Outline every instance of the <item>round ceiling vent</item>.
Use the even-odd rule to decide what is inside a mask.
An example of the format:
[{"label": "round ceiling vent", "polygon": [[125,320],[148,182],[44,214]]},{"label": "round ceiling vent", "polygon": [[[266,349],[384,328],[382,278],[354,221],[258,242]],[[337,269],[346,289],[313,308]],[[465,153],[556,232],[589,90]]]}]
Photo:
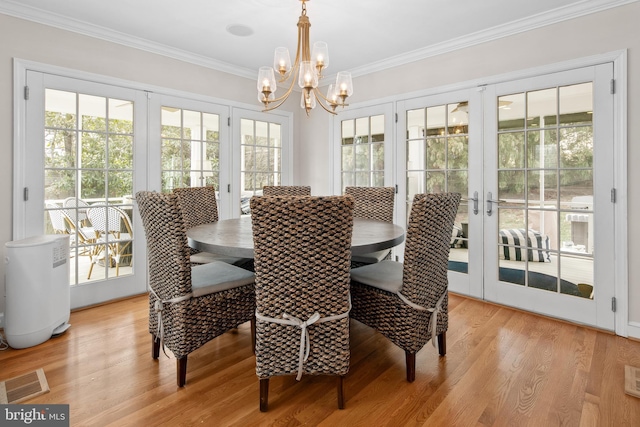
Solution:
[{"label": "round ceiling vent", "polygon": [[249,36],[253,34],[253,29],[245,25],[239,24],[233,24],[226,27],[227,32],[231,34],[236,36],[243,37]]}]

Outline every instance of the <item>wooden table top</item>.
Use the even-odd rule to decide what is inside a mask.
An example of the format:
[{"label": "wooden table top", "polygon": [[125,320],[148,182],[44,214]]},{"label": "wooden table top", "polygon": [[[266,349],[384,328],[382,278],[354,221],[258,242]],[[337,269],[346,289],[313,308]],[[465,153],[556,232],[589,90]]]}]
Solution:
[{"label": "wooden table top", "polygon": [[[191,247],[202,251],[237,257],[253,258],[253,240],[251,219],[249,215],[239,218],[229,219],[202,225],[187,230],[188,243]],[[354,218],[354,223],[352,239],[352,255],[360,255],[393,247],[404,241],[404,229],[397,225],[381,221],[358,218]]]}]

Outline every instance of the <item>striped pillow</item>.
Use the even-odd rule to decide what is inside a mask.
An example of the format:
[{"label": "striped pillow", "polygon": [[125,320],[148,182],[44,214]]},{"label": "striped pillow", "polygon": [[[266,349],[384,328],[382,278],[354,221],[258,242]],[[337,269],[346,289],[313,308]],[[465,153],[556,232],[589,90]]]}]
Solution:
[{"label": "striped pillow", "polygon": [[[499,231],[501,243],[509,246],[502,246],[500,257],[501,259],[523,261],[524,259],[523,251],[527,251],[527,260],[533,262],[550,262],[549,249],[549,237],[529,228],[527,235],[525,244],[525,229],[503,229]],[[527,246],[525,248],[518,246]]]}]

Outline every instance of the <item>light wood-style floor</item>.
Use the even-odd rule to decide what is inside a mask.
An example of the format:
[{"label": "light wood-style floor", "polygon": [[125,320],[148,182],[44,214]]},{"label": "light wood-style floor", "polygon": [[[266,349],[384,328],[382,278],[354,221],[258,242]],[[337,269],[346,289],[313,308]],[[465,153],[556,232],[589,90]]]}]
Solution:
[{"label": "light wood-style floor", "polygon": [[51,389],[49,393],[32,399],[29,403],[70,403],[71,426],[300,426],[527,426],[640,426],[640,399],[624,394],[624,365],[640,366],[640,342],[451,294],[447,357],[440,358],[430,343],[417,354],[417,380],[410,384],[405,381],[404,353],[371,329],[352,320],[352,364],[345,381],[345,410],[337,410],[334,378],[305,376],[298,384],[292,376],[271,379],[269,413],[258,412],[259,390],[248,324],[217,338],[190,355],[186,386],[180,390],[176,385],[175,360],[162,355],[158,361],[152,360],[146,295],[72,313],[70,329],[66,334],[29,349],[0,351],[0,381],[43,367]]}]

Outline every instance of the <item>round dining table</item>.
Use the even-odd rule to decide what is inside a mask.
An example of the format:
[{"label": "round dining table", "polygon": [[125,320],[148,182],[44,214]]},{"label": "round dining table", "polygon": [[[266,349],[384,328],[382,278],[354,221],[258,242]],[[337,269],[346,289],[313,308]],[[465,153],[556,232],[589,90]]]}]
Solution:
[{"label": "round dining table", "polygon": [[[244,216],[239,218],[227,219],[194,227],[187,230],[188,243],[190,247],[201,251],[242,258],[254,258],[254,252],[251,216]],[[404,229],[400,226],[382,221],[359,218],[354,218],[354,223],[352,237],[352,255],[361,255],[394,247],[404,241]]]}]

